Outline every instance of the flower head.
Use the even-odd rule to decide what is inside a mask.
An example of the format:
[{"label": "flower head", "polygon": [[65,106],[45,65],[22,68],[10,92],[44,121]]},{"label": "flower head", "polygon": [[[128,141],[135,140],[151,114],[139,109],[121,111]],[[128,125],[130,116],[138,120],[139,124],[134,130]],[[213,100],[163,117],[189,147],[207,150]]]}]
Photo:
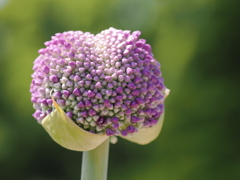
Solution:
[{"label": "flower head", "polygon": [[141,129],[152,127],[157,124],[164,111],[164,99],[168,92],[164,84],[159,62],[154,59],[150,45],[143,39],[139,39],[140,31],[131,32],[110,28],[96,35],[79,31],[71,31],[55,34],[50,41],[45,42],[46,47],[38,51],[40,54],[34,62],[31,87],[30,90],[32,96],[31,100],[36,111],[33,115],[40,123],[53,111],[54,107],[53,99],[73,122],[81,128],[92,133],[110,136],[115,135],[125,136],[136,133]]}]

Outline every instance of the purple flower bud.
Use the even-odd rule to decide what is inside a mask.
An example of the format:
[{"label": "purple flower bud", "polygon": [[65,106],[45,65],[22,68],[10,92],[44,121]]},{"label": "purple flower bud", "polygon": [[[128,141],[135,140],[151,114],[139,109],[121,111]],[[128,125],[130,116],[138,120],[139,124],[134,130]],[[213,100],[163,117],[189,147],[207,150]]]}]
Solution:
[{"label": "purple flower bud", "polygon": [[129,133],[133,133],[137,130],[136,129],[133,125],[129,125],[127,128],[127,132]]},{"label": "purple flower bud", "polygon": [[50,114],[52,111],[52,109],[49,109],[45,112],[48,114]]},{"label": "purple flower bud", "polygon": [[149,119],[148,120],[151,125],[152,126],[156,125],[158,121],[158,120],[151,118]]},{"label": "purple flower bud", "polygon": [[107,87],[108,89],[112,89],[114,87],[113,84],[109,83],[108,83]]},{"label": "purple flower bud", "polygon": [[[84,129],[94,133],[98,132],[105,133],[109,136],[122,134],[124,137],[129,133],[136,133],[139,127],[139,123],[143,123],[143,127],[149,127],[154,126],[164,110],[164,97],[166,89],[160,68],[160,64],[154,59],[151,48],[144,39],[139,39],[140,35],[139,31],[132,32],[119,30],[111,28],[101,32],[95,36],[89,33],[85,33],[78,31],[72,31],[61,33],[56,33],[51,40],[44,43],[46,47],[39,50],[39,55],[34,62],[31,87],[30,85],[31,99],[34,105],[36,111],[33,115],[40,123],[53,109],[52,96],[70,118]],[[88,123],[87,127],[84,123]]]},{"label": "purple flower bud", "polygon": [[121,107],[121,103],[120,102],[116,102],[114,105],[115,108],[120,108]]},{"label": "purple flower bud", "polygon": [[37,52],[40,54],[44,55],[46,51],[45,49],[41,49]]},{"label": "purple flower bud", "polygon": [[49,75],[49,80],[53,82],[54,83],[58,82],[58,77],[55,75],[51,75],[50,77]]},{"label": "purple flower bud", "polygon": [[87,111],[84,111],[80,112],[81,116],[86,117],[87,117]]},{"label": "purple flower bud", "polygon": [[92,83],[91,81],[85,81],[85,87],[89,87]]},{"label": "purple flower bud", "polygon": [[92,107],[92,104],[90,100],[86,100],[85,103],[85,107]]},{"label": "purple flower bud", "polygon": [[131,75],[133,73],[133,69],[131,68],[127,68],[126,72],[127,72],[128,75]]},{"label": "purple flower bud", "polygon": [[76,105],[80,108],[84,108],[85,106],[83,102],[81,101]]},{"label": "purple flower bud", "polygon": [[151,123],[150,122],[146,120],[145,122],[144,120],[144,127],[150,127],[151,125]]},{"label": "purple flower bud", "polygon": [[63,99],[58,99],[57,102],[60,106],[65,106],[65,100]]},{"label": "purple flower bud", "polygon": [[46,74],[48,74],[50,72],[50,68],[46,66],[43,66],[43,67],[42,71]]},{"label": "purple flower bud", "polygon": [[112,77],[110,76],[106,76],[105,79],[107,82],[111,82],[112,81]]},{"label": "purple flower bud", "polygon": [[143,81],[142,78],[138,77],[135,77],[134,79],[134,83],[137,84]]},{"label": "purple flower bud", "polygon": [[117,95],[116,91],[112,91],[112,96],[117,96]]},{"label": "purple flower bud", "polygon": [[95,93],[93,91],[89,90],[88,89],[87,95],[89,98],[93,98],[95,95]]},{"label": "purple flower bud", "polygon": [[140,104],[139,105],[144,103],[144,100],[141,98],[137,98],[134,100],[138,103],[136,104]]},{"label": "purple flower bud", "polygon": [[117,89],[116,87],[116,92],[119,94],[123,94],[123,88],[122,87],[118,87]]},{"label": "purple flower bud", "polygon": [[42,80],[38,79],[37,80],[33,80],[33,84],[39,86],[42,84]]},{"label": "purple flower bud", "polygon": [[35,97],[31,97],[31,102],[36,103],[37,103],[37,99]]},{"label": "purple flower bud", "polygon": [[122,82],[124,81],[124,76],[123,75],[119,75],[118,78],[119,81]]},{"label": "purple flower bud", "polygon": [[119,120],[119,118],[118,117],[114,117],[110,120],[115,124],[117,124]]},{"label": "purple flower bud", "polygon": [[106,94],[107,96],[111,96],[112,95],[112,91],[110,90],[106,90]]},{"label": "purple flower bud", "polygon": [[130,105],[131,108],[137,108],[138,106],[138,104],[134,101],[132,101]]},{"label": "purple flower bud", "polygon": [[91,117],[92,116],[96,115],[97,112],[95,110],[91,109],[88,111],[88,113]]},{"label": "purple flower bud", "polygon": [[102,95],[99,93],[97,93],[95,97],[98,99],[102,99]]},{"label": "purple flower bud", "polygon": [[139,90],[133,90],[132,93],[133,96],[139,96],[140,93]]},{"label": "purple flower bud", "polygon": [[146,40],[142,39],[141,39],[137,41],[136,44],[137,47],[141,47],[145,44]]},{"label": "purple flower bud", "polygon": [[149,52],[151,52],[151,46],[147,44],[144,44],[143,49],[144,49]]},{"label": "purple flower bud", "polygon": [[142,72],[143,77],[144,76],[148,76],[149,75],[149,71],[147,69],[143,69]]},{"label": "purple flower bud", "polygon": [[118,95],[117,97],[116,95],[116,100],[118,101],[122,101],[123,97],[123,96]]},{"label": "purple flower bud", "polygon": [[102,86],[100,82],[97,82],[95,86],[95,88],[99,89],[103,87]]},{"label": "purple flower bud", "polygon": [[[131,77],[127,75],[125,77],[125,82],[130,82],[131,81]],[[133,86],[135,84],[130,84]],[[131,89],[131,88],[130,87],[130,89]]]},{"label": "purple flower bud", "polygon": [[112,124],[112,128],[114,129],[118,129],[119,128],[119,124]]},{"label": "purple flower bud", "polygon": [[125,112],[126,115],[130,115],[132,112],[132,110],[131,109],[127,109]]},{"label": "purple flower bud", "polygon": [[141,119],[135,116],[131,116],[131,122],[134,124],[140,121]]},{"label": "purple flower bud", "polygon": [[110,107],[111,103],[110,104],[109,100],[104,100],[104,106],[106,107]]},{"label": "purple flower bud", "polygon": [[41,102],[43,105],[48,106],[47,100],[45,99],[44,98]]},{"label": "purple flower bud", "polygon": [[145,114],[149,115],[149,117],[152,113],[151,109],[148,108],[144,110]]},{"label": "purple flower bud", "polygon": [[89,74],[87,74],[86,79],[91,80],[92,80],[92,76]]},{"label": "purple flower bud", "polygon": [[106,134],[107,136],[111,136],[115,134],[115,131],[111,129],[106,129]]},{"label": "purple flower bud", "polygon": [[83,64],[86,69],[89,69],[90,65],[88,62],[84,62]]},{"label": "purple flower bud", "polygon": [[66,49],[66,50],[70,50],[71,46],[71,44],[66,42],[65,41],[64,46]]},{"label": "purple flower bud", "polygon": [[140,90],[140,93],[143,94],[147,92],[147,89],[144,87],[143,86]]},{"label": "purple flower bud", "polygon": [[71,87],[73,86],[73,82],[71,81],[67,81],[66,84],[66,86]]},{"label": "purple flower bud", "polygon": [[76,96],[80,96],[81,94],[80,90],[77,88],[75,88],[73,92],[74,95]]},{"label": "purple flower bud", "polygon": [[129,83],[128,86],[129,89],[136,89],[136,85],[133,83]]},{"label": "purple flower bud", "polygon": [[123,136],[127,136],[128,132],[126,129],[125,129],[121,130],[122,137]]},{"label": "purple flower bud", "polygon": [[[122,104],[122,105],[118,102],[122,110],[124,111],[128,109],[126,105],[124,104]],[[116,108],[116,103],[115,106]]]},{"label": "purple flower bud", "polygon": [[100,117],[97,121],[98,126],[102,126],[107,123],[106,122],[106,121],[104,117]]},{"label": "purple flower bud", "polygon": [[131,101],[127,100],[126,101],[125,99],[124,104],[129,107],[131,103]]},{"label": "purple flower bud", "polygon": [[64,91],[62,93],[64,98],[68,98],[70,94],[70,92],[66,90],[62,90]]},{"label": "purple flower bud", "polygon": [[47,99],[47,103],[49,107],[50,106],[52,105],[52,99]]},{"label": "purple flower bud", "polygon": [[76,66],[76,62],[72,61],[71,61],[67,64],[73,68],[77,67]]},{"label": "purple flower bud", "polygon": [[95,111],[99,111],[99,106],[100,105],[96,104],[94,106],[93,104],[93,108]]},{"label": "purple flower bud", "polygon": [[66,111],[66,115],[70,118],[72,118],[73,114],[73,112],[72,111],[68,111],[67,113]]},{"label": "purple flower bud", "polygon": [[157,119],[159,119],[159,118],[163,112],[159,112],[151,116],[154,118]]}]

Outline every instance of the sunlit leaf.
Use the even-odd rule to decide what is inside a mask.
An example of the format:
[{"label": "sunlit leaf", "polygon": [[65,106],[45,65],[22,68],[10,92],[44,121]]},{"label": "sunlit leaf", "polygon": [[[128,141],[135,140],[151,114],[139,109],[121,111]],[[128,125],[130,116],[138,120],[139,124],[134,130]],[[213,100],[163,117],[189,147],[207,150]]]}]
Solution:
[{"label": "sunlit leaf", "polygon": [[88,151],[93,149],[100,145],[103,142],[109,137],[105,135],[100,135],[91,133],[84,130],[74,123],[65,113],[58,105],[53,98],[53,103],[56,109],[43,119],[42,124],[42,125],[54,141],[58,143],[60,145],[68,149],[78,151]]}]

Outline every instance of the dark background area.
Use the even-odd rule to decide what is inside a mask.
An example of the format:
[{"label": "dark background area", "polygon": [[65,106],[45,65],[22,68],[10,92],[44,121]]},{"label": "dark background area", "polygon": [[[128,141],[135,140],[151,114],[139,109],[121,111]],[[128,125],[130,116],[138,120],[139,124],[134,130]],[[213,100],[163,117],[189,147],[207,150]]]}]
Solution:
[{"label": "dark background area", "polygon": [[171,92],[166,101],[166,109],[164,126],[160,135],[156,140],[148,145],[142,146],[120,139],[118,143],[110,147],[108,180],[123,180],[223,180],[235,180],[240,179],[240,150],[239,133],[240,121],[239,74],[240,60],[239,56],[240,28],[240,13],[239,9],[240,1],[234,0],[88,0],[0,0],[0,180],[69,180],[80,179],[82,153],[66,150],[55,143],[31,115],[34,111],[30,98],[29,88],[31,79],[33,61],[38,55],[37,51],[44,47],[43,43],[56,33],[65,31],[74,30],[88,31],[95,34],[110,27],[121,29],[138,30],[142,31],[141,38],[146,39],[153,49],[154,57],[160,62],[165,83]]}]

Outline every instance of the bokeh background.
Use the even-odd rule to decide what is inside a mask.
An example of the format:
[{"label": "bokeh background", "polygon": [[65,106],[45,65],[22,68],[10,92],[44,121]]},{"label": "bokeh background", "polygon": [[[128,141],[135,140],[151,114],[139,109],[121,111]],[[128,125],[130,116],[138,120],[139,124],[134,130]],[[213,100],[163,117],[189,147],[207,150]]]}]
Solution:
[{"label": "bokeh background", "polygon": [[33,61],[38,55],[37,51],[44,47],[43,42],[47,41],[54,33],[72,30],[88,31],[95,34],[110,27],[142,31],[141,37],[147,39],[148,43],[152,45],[154,56],[162,65],[161,69],[167,86],[172,91],[166,101],[166,115],[164,125],[160,136],[153,142],[146,146],[142,146],[120,139],[117,144],[111,145],[110,152],[108,180],[227,180],[235,180],[240,179],[240,145],[239,137],[240,119],[239,76],[240,60],[239,56],[240,28],[239,22],[240,16],[240,1],[234,0],[0,0],[0,180],[74,180],[80,178],[82,153],[67,150],[54,143],[45,131],[31,115],[34,111],[30,99],[29,87],[31,79]]}]

